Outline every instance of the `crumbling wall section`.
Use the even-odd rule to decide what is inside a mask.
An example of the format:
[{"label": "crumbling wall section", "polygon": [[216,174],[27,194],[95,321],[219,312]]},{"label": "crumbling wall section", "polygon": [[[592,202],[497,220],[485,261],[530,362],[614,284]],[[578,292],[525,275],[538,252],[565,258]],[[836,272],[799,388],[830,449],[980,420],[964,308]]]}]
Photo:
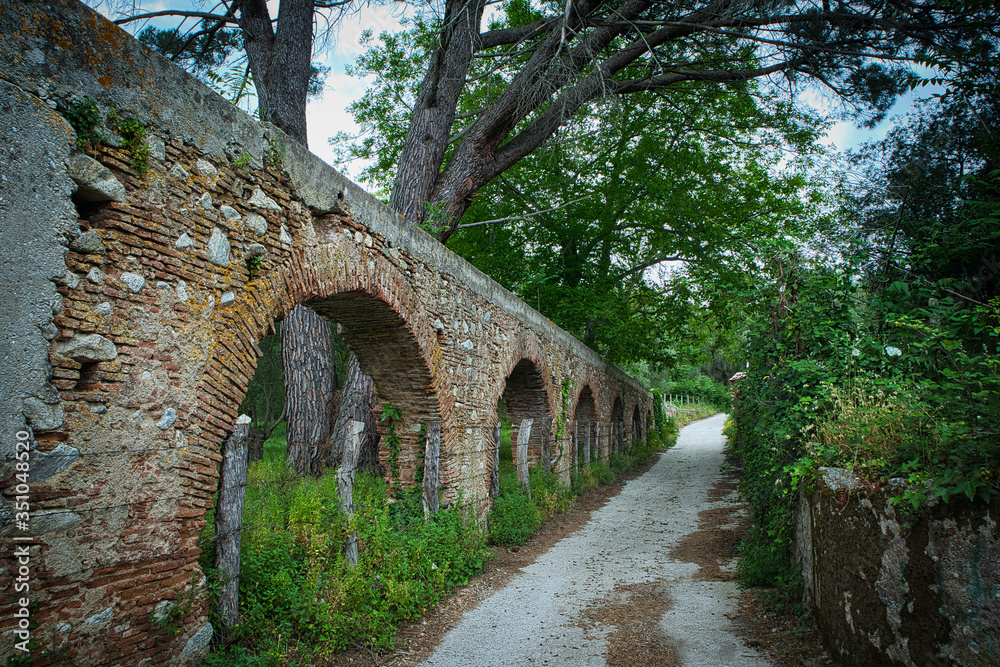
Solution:
[{"label": "crumbling wall section", "polygon": [[950,664],[972,666],[1000,664],[1000,532],[996,523],[1000,513],[1000,497],[990,503],[970,502],[963,497],[925,507],[914,515],[891,503],[891,490],[864,491],[842,471],[828,470],[819,489],[802,498],[797,516],[796,553],[802,563],[806,602],[813,610],[828,649],[841,665],[897,664],[912,667]]}]

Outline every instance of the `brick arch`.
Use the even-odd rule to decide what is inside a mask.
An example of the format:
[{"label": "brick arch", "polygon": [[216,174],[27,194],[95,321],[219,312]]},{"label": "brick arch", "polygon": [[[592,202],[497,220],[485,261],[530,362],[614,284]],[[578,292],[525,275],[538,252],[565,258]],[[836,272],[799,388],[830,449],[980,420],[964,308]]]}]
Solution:
[{"label": "brick arch", "polygon": [[[412,481],[417,460],[418,429],[422,420],[444,420],[430,363],[436,348],[433,329],[419,309],[419,301],[392,261],[349,245],[341,245],[333,253],[329,247],[295,253],[285,264],[291,275],[274,272],[247,284],[244,298],[214,318],[219,341],[215,355],[201,384],[199,395],[224,397],[217,415],[230,430],[256,364],[255,343],[293,308],[301,304],[343,327],[342,336],[349,349],[357,355],[361,370],[372,377],[379,402],[392,402],[402,415],[398,430],[403,440],[399,460],[403,481]],[[446,457],[452,438],[442,438],[442,458]],[[212,442],[218,443],[218,429]]]},{"label": "brick arch", "polygon": [[547,418],[551,418],[552,412],[549,397],[550,393],[543,373],[535,361],[526,356],[517,361],[506,377],[500,399],[504,403],[508,418],[512,424],[512,446],[516,445],[520,424],[523,419],[534,419],[528,445],[528,456],[529,464],[540,462],[543,432],[551,429]]},{"label": "brick arch", "polygon": [[633,409],[632,413],[631,438],[634,443],[642,440],[644,436],[643,433],[643,423],[639,404],[636,404]]},{"label": "brick arch", "polygon": [[574,406],[573,420],[585,420],[592,421],[600,418],[600,414],[594,393],[589,383],[582,385],[574,402]]},{"label": "brick arch", "polygon": [[624,421],[624,411],[621,393],[617,393],[612,403],[611,414],[611,422],[619,422]]}]

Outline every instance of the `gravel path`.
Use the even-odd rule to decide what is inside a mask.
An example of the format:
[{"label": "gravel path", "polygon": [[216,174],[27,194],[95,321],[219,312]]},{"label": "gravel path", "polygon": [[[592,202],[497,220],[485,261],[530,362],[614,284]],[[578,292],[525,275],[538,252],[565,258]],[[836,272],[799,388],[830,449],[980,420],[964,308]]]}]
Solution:
[{"label": "gravel path", "polygon": [[720,482],[724,439],[720,433],[726,416],[718,415],[682,428],[677,445],[666,452],[647,473],[627,483],[620,493],[594,514],[582,529],[559,542],[511,580],[507,586],[466,613],[458,625],[450,630],[424,665],[440,667],[480,667],[518,665],[604,666],[661,665],[752,667],[769,665],[765,658],[744,645],[733,633],[729,618],[735,614],[737,589],[733,581],[705,581],[697,564],[673,558],[670,552],[705,526],[706,511],[730,511],[732,503],[708,492]]}]

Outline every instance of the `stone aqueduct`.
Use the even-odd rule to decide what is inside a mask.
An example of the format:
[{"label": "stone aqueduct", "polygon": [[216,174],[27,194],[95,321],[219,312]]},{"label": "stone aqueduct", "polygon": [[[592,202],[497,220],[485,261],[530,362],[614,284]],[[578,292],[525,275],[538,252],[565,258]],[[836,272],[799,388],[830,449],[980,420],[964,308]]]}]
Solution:
[{"label": "stone aqueduct", "polygon": [[[16,577],[27,561],[29,593],[17,593],[6,578],[0,604],[0,634],[7,652],[17,640],[19,600],[29,594],[33,637],[43,646],[76,663],[181,664],[198,662],[211,635],[201,594],[173,637],[154,632],[149,616],[201,580],[196,542],[217,487],[220,444],[231,429],[257,357],[257,342],[298,303],[343,324],[348,344],[375,382],[377,393],[403,412],[403,457],[415,460],[417,431],[426,419],[442,422],[441,479],[443,500],[462,499],[486,516],[498,399],[503,399],[513,420],[545,417],[560,473],[568,477],[573,444],[567,424],[574,418],[604,422],[600,456],[608,458],[609,423],[624,418],[626,439],[649,424],[653,398],[641,386],[421,231],[405,225],[393,212],[275,129],[261,125],[76,1],[0,0],[0,212],[3,284],[0,395],[4,497],[0,506],[5,571]],[[81,150],[63,113],[89,98],[122,117],[134,117],[147,129],[148,171],[144,172],[114,134]],[[19,437],[38,443],[30,458],[30,522],[27,531],[14,520],[18,480],[13,458]],[[267,149],[280,154],[280,167],[263,167]]]}]

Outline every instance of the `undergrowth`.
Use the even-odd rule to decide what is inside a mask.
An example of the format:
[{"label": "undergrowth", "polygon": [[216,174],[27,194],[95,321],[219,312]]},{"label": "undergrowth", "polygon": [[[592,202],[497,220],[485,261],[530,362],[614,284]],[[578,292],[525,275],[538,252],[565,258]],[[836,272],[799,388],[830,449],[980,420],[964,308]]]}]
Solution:
[{"label": "undergrowth", "polygon": [[502,423],[500,446],[500,488],[489,517],[489,533],[492,543],[500,545],[516,545],[525,543],[546,519],[556,514],[564,513],[573,507],[578,497],[603,485],[613,484],[619,475],[645,464],[657,451],[675,444],[678,428],[674,418],[660,419],[661,430],[651,432],[645,441],[634,443],[624,451],[611,453],[610,462],[598,461],[579,465],[579,472],[571,475],[570,485],[562,484],[555,473],[536,466],[529,468],[530,498],[520,486],[512,454],[510,424]]},{"label": "undergrowth", "polygon": [[[275,436],[265,444],[265,458],[250,466],[241,546],[240,623],[231,633],[231,643],[209,654],[204,665],[302,665],[356,643],[381,650],[391,648],[398,623],[419,617],[447,591],[464,583],[482,568],[489,556],[483,532],[457,508],[441,510],[431,521],[424,520],[419,491],[411,491],[390,502],[385,481],[370,474],[358,474],[353,491],[356,513],[350,522],[340,509],[333,469],[318,478],[296,478],[285,462],[283,449]],[[357,569],[349,569],[341,552],[349,530],[357,530],[360,556]],[[212,580],[212,517],[201,539],[205,548],[202,565]]]}]

